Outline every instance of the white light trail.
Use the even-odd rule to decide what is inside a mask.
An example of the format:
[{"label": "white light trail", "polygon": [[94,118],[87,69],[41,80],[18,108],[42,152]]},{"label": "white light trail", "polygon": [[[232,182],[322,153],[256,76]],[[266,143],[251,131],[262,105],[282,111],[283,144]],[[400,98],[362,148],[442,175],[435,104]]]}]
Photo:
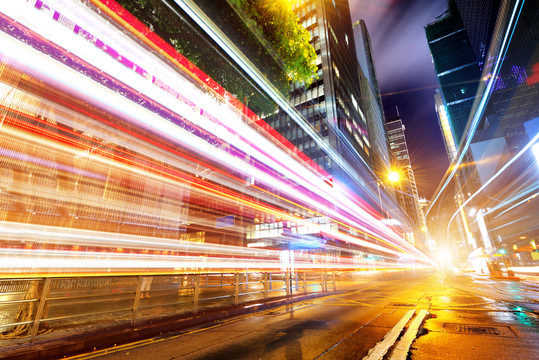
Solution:
[{"label": "white light trail", "polygon": [[493,75],[489,80],[476,110],[473,115],[472,121],[467,128],[467,133],[463,141],[464,145],[459,146],[459,155],[457,159],[453,161],[450,167],[452,169],[449,175],[441,187],[440,187],[425,214],[426,217],[451,180],[461,164],[464,157],[467,152],[479,123],[482,118],[488,102],[492,93],[497,77],[502,65],[514,31],[524,4],[524,0],[519,8],[520,0],[516,0],[507,28],[504,35],[500,49],[497,55],[492,73]]},{"label": "white light trail", "polygon": [[[50,0],[61,12],[46,8],[42,1],[11,2],[1,11],[29,29],[40,35],[28,41],[0,30],[0,55],[5,66],[24,72],[25,79],[35,78],[78,99],[138,128],[151,131],[152,135],[166,140],[192,156],[218,165],[220,172],[211,178],[218,183],[200,181],[195,184],[181,178],[170,168],[133,165],[122,158],[106,155],[120,150],[112,148],[106,151],[105,141],[97,147],[83,144],[94,135],[131,151],[124,151],[127,155],[145,157],[194,174],[195,164],[153,144],[144,144],[143,137],[136,139],[87,115],[76,114],[76,110],[50,102],[58,116],[59,124],[73,124],[69,140],[81,144],[63,143],[61,134],[43,131],[50,137],[30,132],[34,129],[19,118],[12,121],[14,125],[28,125],[28,131],[5,125],[1,130],[1,135],[14,139],[23,139],[54,154],[60,162],[56,166],[44,164],[21,152],[0,148],[0,156],[15,164],[26,156],[26,162],[36,174],[49,171],[73,172],[96,183],[108,183],[109,174],[122,174],[127,178],[136,176],[160,184],[164,183],[207,199],[219,199],[229,206],[233,204],[314,228],[317,234],[391,255],[407,252],[419,260],[429,262],[423,254],[398,236],[388,227],[365,210],[359,198],[338,184],[328,185],[322,173],[311,167],[274,138],[263,136],[257,125],[246,121],[240,111],[230,104],[218,102],[194,82],[190,75],[166,62],[143,46],[83,5],[61,0]],[[0,222],[0,238],[21,243],[96,247],[106,249],[112,247],[140,250],[151,249],[210,255],[202,258],[189,255],[163,256],[104,251],[111,259],[99,261],[95,267],[122,268],[129,261],[132,268],[157,267],[163,268],[200,267],[216,268],[229,266],[251,268],[280,267],[280,250],[238,246],[230,246],[132,235],[12,222]],[[2,267],[11,264],[14,269],[33,267],[85,267],[104,253],[33,249],[3,249]],[[306,268],[360,268],[363,263],[348,258],[314,256],[315,265],[297,255],[297,263]],[[341,224],[341,231],[332,231],[303,219],[296,212],[301,208],[319,216],[330,214],[333,222]],[[115,209],[121,202],[107,202],[104,192],[102,198],[77,193],[78,206],[90,206],[104,210]],[[40,120],[40,101],[27,100],[26,109],[29,122]],[[67,50],[63,64],[44,49],[55,44]],[[84,171],[67,164],[72,159],[86,159],[93,166]],[[53,189],[28,202],[34,207],[40,200],[56,200]],[[344,234],[342,228],[358,230],[370,236],[370,241]],[[211,221],[200,216],[188,220],[207,227]],[[226,146],[233,146],[246,154],[247,160],[228,151]],[[101,83],[84,71],[97,71],[107,79]],[[256,179],[257,184],[246,189],[242,176]],[[224,145],[218,146],[197,133],[209,134]],[[328,147],[311,128],[311,134],[324,148]],[[298,117],[287,102],[282,105],[294,117]],[[257,167],[256,162],[272,169],[271,174]],[[11,88],[30,99],[35,95]],[[156,102],[154,108],[144,107],[143,102]],[[55,254],[59,257],[61,265],[54,265]],[[262,87],[278,97],[271,87],[267,87]],[[125,225],[140,225],[135,222],[124,221]],[[241,176],[226,176],[227,171]],[[182,126],[170,121],[169,115]],[[29,266],[28,260],[32,255],[34,259]],[[373,240],[378,240],[386,245],[376,244]],[[91,134],[83,136],[81,129]],[[226,190],[216,190],[223,184]],[[32,40],[40,43],[32,47]],[[350,164],[343,164],[347,172]],[[7,82],[2,88],[9,89]]]}]

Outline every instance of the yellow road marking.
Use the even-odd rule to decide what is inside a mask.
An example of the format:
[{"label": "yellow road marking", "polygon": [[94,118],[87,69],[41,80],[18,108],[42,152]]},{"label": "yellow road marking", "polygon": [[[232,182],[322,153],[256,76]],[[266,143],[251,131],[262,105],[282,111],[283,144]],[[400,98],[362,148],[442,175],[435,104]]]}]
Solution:
[{"label": "yellow road marking", "polygon": [[[130,343],[109,348],[95,351],[91,353],[87,354],[76,355],[65,359],[70,360],[79,360],[90,359],[101,356],[118,352],[161,342],[166,340],[170,340],[220,327],[252,317],[264,315],[270,312],[280,311],[294,304],[287,304],[259,312],[238,316],[215,325],[186,332],[176,335],[164,338],[155,338],[141,340]],[[309,299],[304,301],[299,301],[296,306],[302,303],[315,302],[312,300],[319,300],[320,303],[325,301],[320,301],[325,299],[318,298],[320,299]],[[341,294],[336,294],[328,297],[331,298]]]},{"label": "yellow road marking", "polygon": [[376,307],[378,306],[362,302],[356,301],[351,301],[347,302],[333,302],[327,305],[344,306],[363,306],[372,307]]},{"label": "yellow road marking", "polygon": [[[220,327],[236,322],[252,317],[265,315],[270,312],[275,312],[284,309],[293,305],[298,305],[304,303],[320,304],[326,302],[336,299],[345,295],[348,296],[352,294],[358,293],[380,285],[381,284],[375,284],[364,288],[356,290],[349,293],[328,295],[318,298],[301,301],[295,304],[286,304],[270,309],[245,315],[240,315],[231,319],[219,323],[215,325],[186,332],[176,335],[157,339],[156,337],[149,339],[145,339],[122,345],[117,346],[110,348],[95,351],[91,353],[76,355],[64,359],[71,360],[81,360],[90,359],[127,350],[161,342],[167,340],[171,340]],[[374,305],[364,303],[363,305],[374,307]],[[349,300],[343,299],[339,299],[345,302]],[[363,303],[357,302],[358,305]],[[272,314],[275,315],[282,315],[280,314]]]}]

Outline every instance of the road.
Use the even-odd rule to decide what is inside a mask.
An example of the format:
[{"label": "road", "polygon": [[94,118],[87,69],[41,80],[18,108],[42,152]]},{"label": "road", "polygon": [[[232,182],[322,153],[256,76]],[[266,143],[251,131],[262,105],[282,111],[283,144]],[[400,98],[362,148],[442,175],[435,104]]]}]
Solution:
[{"label": "road", "polygon": [[[539,286],[535,283],[495,279],[466,275],[455,276],[437,273],[420,275],[404,279],[390,279],[364,282],[342,292],[262,312],[237,317],[172,334],[77,356],[71,359],[85,359],[96,358],[104,360],[123,359],[284,359],[386,359],[406,358],[409,349],[405,340],[411,341],[410,359],[539,359],[539,316],[532,311],[539,310]],[[397,336],[406,332],[399,340]]]}]

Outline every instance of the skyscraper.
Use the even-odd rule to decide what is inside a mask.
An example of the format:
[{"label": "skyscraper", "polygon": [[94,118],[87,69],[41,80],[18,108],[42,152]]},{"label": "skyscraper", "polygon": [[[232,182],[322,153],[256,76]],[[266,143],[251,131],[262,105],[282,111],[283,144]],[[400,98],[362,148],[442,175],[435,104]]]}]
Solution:
[{"label": "skyscraper", "polygon": [[473,1],[467,0],[456,0],[457,6],[472,48],[481,69],[487,60],[487,56],[501,3],[501,0],[477,0]]},{"label": "skyscraper", "polygon": [[422,230],[425,225],[424,215],[419,204],[419,198],[413,170],[411,164],[405,136],[404,132],[405,128],[400,117],[388,119],[387,125],[388,137],[394,167],[399,171],[401,179],[394,185],[397,191],[397,197],[398,201],[410,218],[412,223],[415,235],[415,241],[419,240],[423,242]]},{"label": "skyscraper", "polygon": [[371,42],[369,33],[363,20],[358,20],[353,26],[355,44],[359,68],[359,74],[363,107],[366,115],[370,141],[372,145],[373,152],[372,156],[373,160],[374,170],[380,178],[390,170],[390,158],[388,142],[384,122],[385,117],[378,84]]},{"label": "skyscraper", "polygon": [[[537,102],[539,92],[538,63],[537,20],[539,9],[535,3],[523,1],[453,0],[444,18],[427,25],[426,32],[439,81],[442,98],[446,105],[450,104],[448,97],[450,86],[440,74],[441,66],[461,57],[469,59],[468,46],[464,44],[466,33],[475,60],[482,72],[469,119],[475,122],[469,122],[469,147],[461,147],[462,164],[454,178],[457,204],[453,218],[460,220],[467,235],[454,236],[452,241],[466,237],[471,250],[478,247],[471,255],[484,251],[490,255],[499,248],[512,249],[529,246],[529,239],[537,235],[537,204],[529,194],[535,194],[538,184],[538,174],[534,166],[536,161],[526,150],[536,138],[539,121],[539,109]],[[521,263],[533,261],[527,252],[516,252],[506,258]],[[436,46],[458,35],[464,39],[460,47],[448,45],[442,48]],[[473,69],[472,60],[463,60],[459,66],[453,68],[455,74],[467,67]],[[450,124],[455,129],[450,106],[446,106]],[[455,25],[452,29],[447,19],[452,17]],[[450,221],[445,230],[449,234],[451,225]],[[444,112],[439,112],[441,123]],[[465,98],[460,104],[466,104]],[[440,108],[440,101],[435,105]],[[498,261],[493,257],[491,261]]]},{"label": "skyscraper", "polygon": [[449,161],[452,162],[455,158],[457,154],[457,148],[458,144],[456,144],[451,128],[448,117],[444,102],[438,88],[434,96],[435,100],[435,106],[436,112],[438,116],[439,124],[442,134],[442,136]]},{"label": "skyscraper", "polygon": [[427,25],[425,30],[441,93],[454,140],[457,147],[463,137],[468,119],[475,97],[480,77],[479,66],[455,3],[451,0],[449,9],[443,17]]},{"label": "skyscraper", "polygon": [[[345,160],[367,171],[372,166],[371,155],[371,146],[366,117],[360,106],[361,100],[361,90],[357,71],[358,67],[348,1],[299,0],[292,3],[292,8],[311,37],[311,42],[317,54],[318,76],[310,85],[292,84],[290,101],[316,131],[321,135],[325,142],[341,154]],[[322,149],[295,124],[288,120],[287,114],[280,112],[265,119],[272,127],[282,134],[315,162],[334,176],[339,176],[335,172],[337,167]]]}]

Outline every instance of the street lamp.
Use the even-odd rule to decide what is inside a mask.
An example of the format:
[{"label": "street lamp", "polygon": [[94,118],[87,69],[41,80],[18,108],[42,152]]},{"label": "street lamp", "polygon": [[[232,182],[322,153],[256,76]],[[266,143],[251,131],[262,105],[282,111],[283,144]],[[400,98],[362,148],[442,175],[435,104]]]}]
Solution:
[{"label": "street lamp", "polygon": [[[399,171],[395,170],[391,170],[386,174],[385,175],[390,183],[394,184],[398,183],[401,179],[401,176]],[[385,218],[382,200],[381,195],[380,186],[384,186],[385,187],[382,180],[378,180],[376,181],[378,190],[378,194],[382,216]]]},{"label": "street lamp", "polygon": [[[385,173],[384,176],[392,185],[396,185],[398,183],[402,180],[401,174],[399,170],[392,169]],[[382,215],[384,218],[389,217],[389,213],[386,211],[384,216],[383,202],[382,202],[380,186],[384,186],[385,187],[384,183],[383,178],[378,178],[376,182],[378,191],[378,194]],[[393,189],[394,190],[398,191],[399,190]]]},{"label": "street lamp", "polygon": [[394,170],[391,170],[388,174],[387,176],[388,180],[392,183],[396,183],[400,181],[401,179],[401,175],[398,171]]}]

